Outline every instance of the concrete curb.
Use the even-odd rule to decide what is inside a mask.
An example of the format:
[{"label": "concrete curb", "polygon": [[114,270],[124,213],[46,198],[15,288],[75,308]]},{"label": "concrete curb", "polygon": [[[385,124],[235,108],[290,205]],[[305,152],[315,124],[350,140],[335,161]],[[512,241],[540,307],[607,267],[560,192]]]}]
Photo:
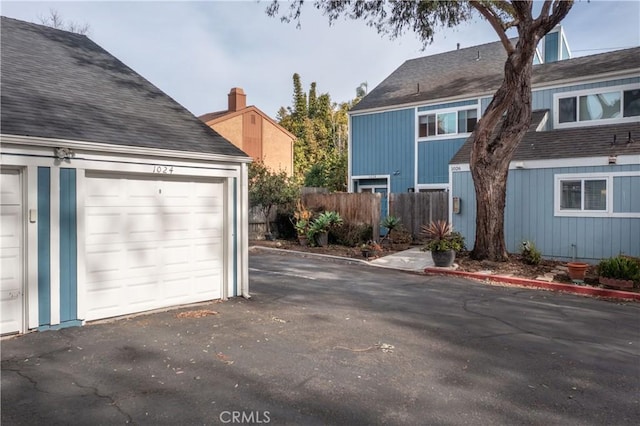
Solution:
[{"label": "concrete curb", "polygon": [[345,257],[329,255],[318,253],[313,253],[302,251],[298,251],[289,249],[285,249],[270,247],[261,246],[250,246],[248,250],[262,250],[279,252],[286,253],[303,257],[311,256],[324,258],[343,262],[347,262],[358,263],[373,266],[367,261],[358,259]]},{"label": "concrete curb", "polygon": [[485,281],[489,281],[515,285],[519,286],[537,288],[554,291],[619,300],[636,301],[640,302],[640,293],[606,289],[588,286],[581,286],[569,284],[549,282],[531,279],[522,278],[480,273],[469,272],[448,270],[444,268],[432,267],[427,267],[424,272],[427,274],[449,275]]}]

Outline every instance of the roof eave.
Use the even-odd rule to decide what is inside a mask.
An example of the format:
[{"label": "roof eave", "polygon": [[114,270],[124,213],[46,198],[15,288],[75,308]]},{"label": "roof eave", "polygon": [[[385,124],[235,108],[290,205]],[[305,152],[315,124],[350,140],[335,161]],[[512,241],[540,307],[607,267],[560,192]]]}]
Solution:
[{"label": "roof eave", "polygon": [[4,134],[0,134],[0,141],[5,144],[27,145],[31,146],[56,148],[57,147],[65,147],[74,150],[82,150],[98,152],[106,154],[120,154],[141,156],[164,157],[179,158],[189,160],[201,160],[225,162],[249,163],[253,160],[247,156],[237,156],[199,152],[151,148],[134,146],[107,144],[91,142],[61,139],[26,136]]}]

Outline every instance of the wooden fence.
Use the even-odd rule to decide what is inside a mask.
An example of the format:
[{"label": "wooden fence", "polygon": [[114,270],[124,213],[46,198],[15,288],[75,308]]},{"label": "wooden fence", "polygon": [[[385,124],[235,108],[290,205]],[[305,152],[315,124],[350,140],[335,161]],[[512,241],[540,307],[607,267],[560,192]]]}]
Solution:
[{"label": "wooden fence", "polygon": [[399,218],[406,229],[413,234],[414,239],[421,239],[421,226],[427,224],[433,220],[448,220],[448,193],[444,192],[419,192],[417,193],[393,193],[389,194],[389,214]]},{"label": "wooden fence", "polygon": [[[303,193],[301,197],[302,201],[307,208],[314,211],[337,211],[345,222],[371,225],[374,233],[372,238],[377,240],[380,222],[381,204],[381,195],[376,193]],[[406,229],[411,232],[414,239],[421,239],[421,226],[433,220],[448,220],[448,192],[431,192],[429,193],[395,193],[389,194],[389,214],[399,218]],[[249,229],[250,239],[263,239],[266,228],[262,216],[257,209],[251,208],[249,218]],[[275,208],[270,221],[275,221]]]},{"label": "wooden fence", "polygon": [[[381,207],[381,195],[372,193],[332,193],[328,194],[316,193],[308,193],[301,196],[302,202],[308,209],[316,211],[337,211],[341,216],[345,222],[371,225],[376,234],[379,227]],[[371,238],[378,239],[377,234]]]}]

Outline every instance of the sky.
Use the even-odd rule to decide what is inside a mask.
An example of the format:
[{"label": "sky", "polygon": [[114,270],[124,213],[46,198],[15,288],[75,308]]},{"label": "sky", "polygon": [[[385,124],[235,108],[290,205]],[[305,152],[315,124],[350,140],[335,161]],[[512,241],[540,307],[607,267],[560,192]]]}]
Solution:
[{"label": "sky", "polygon": [[[354,99],[356,87],[365,81],[371,90],[408,59],[454,50],[457,43],[465,47],[496,41],[497,36],[488,23],[478,17],[455,28],[438,31],[432,44],[425,47],[412,32],[392,41],[359,21],[341,19],[329,26],[328,18],[310,6],[306,6],[301,19],[301,28],[267,16],[265,10],[269,1],[92,1],[45,2],[39,1],[25,1],[15,2],[1,0],[0,15],[37,23],[53,9],[66,21],[88,25],[90,38],[196,115],[227,109],[227,95],[232,87],[242,87],[247,96],[247,104],[256,106],[274,119],[280,107],[292,106],[293,91],[292,74],[299,73],[305,90],[316,81],[318,93],[329,93],[334,103]],[[562,24],[573,56],[583,56],[640,45],[640,1],[582,1],[576,3]]]}]

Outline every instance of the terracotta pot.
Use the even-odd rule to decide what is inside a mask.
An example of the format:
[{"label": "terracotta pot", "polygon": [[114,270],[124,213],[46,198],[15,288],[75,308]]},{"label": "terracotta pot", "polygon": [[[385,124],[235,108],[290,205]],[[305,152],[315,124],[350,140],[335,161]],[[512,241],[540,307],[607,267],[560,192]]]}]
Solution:
[{"label": "terracotta pot", "polygon": [[569,277],[574,281],[583,282],[585,277],[586,271],[589,266],[589,264],[581,262],[571,262],[567,264]]}]

